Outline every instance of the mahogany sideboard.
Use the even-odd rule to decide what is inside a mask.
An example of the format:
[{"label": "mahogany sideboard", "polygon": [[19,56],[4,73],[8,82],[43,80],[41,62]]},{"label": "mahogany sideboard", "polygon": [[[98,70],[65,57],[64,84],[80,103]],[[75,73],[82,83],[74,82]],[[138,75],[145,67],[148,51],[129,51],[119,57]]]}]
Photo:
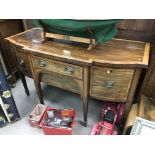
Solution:
[{"label": "mahogany sideboard", "polygon": [[[43,32],[41,28],[33,28],[22,33],[6,38],[10,43],[12,48],[15,52],[18,60],[18,67],[22,75],[28,75],[34,79],[35,86],[39,97],[40,103],[44,104],[41,88],[40,82],[44,82],[52,85],[81,95],[83,108],[84,122],[83,122],[85,127],[87,124],[88,98],[91,97],[101,100],[118,102],[122,102],[126,103],[125,113],[125,117],[127,116],[132,104],[132,102],[135,91],[141,72],[142,68],[147,68],[149,59],[150,44],[148,43],[137,41],[118,39],[114,38],[110,41],[96,46],[93,50],[89,51],[85,47],[72,44],[64,43],[56,41],[47,40],[44,42],[40,42],[43,38]],[[22,76],[22,80],[26,90],[27,94],[29,94],[28,90],[24,76]]]}]

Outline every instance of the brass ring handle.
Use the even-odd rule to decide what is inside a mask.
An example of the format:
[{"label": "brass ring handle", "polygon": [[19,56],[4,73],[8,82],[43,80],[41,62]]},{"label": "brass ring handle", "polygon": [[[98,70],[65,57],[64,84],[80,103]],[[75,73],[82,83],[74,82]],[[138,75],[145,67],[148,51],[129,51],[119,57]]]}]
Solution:
[{"label": "brass ring handle", "polygon": [[112,81],[105,81],[104,83],[104,87],[108,88],[112,88],[114,86],[114,82]]},{"label": "brass ring handle", "polygon": [[39,66],[41,67],[45,67],[47,65],[45,61],[43,60],[39,60]]},{"label": "brass ring handle", "polygon": [[108,75],[112,73],[112,70],[107,70],[107,73]]},{"label": "brass ring handle", "polygon": [[72,67],[66,67],[65,66],[64,71],[69,74],[73,74],[74,70]]},{"label": "brass ring handle", "polygon": [[22,67],[26,64],[25,63],[23,59],[19,59],[19,63],[20,67]]}]

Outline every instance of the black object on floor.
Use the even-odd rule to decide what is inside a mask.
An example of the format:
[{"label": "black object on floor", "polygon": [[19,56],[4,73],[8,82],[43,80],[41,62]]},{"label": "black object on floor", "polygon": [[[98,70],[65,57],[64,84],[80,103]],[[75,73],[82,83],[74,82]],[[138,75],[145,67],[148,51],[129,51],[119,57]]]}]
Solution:
[{"label": "black object on floor", "polygon": [[2,101],[0,103],[2,110],[3,110],[6,117],[8,121],[9,122],[13,122],[20,119],[20,114],[19,116],[18,110],[15,103],[14,99],[12,95],[12,93],[10,89],[10,87],[7,80],[6,76],[1,65],[0,66],[0,94]]}]

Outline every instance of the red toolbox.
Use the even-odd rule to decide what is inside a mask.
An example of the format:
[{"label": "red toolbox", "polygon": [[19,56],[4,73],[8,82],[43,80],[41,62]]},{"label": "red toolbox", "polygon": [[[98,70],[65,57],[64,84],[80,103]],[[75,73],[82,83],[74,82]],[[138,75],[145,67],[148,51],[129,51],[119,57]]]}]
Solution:
[{"label": "red toolbox", "polygon": [[116,135],[118,134],[118,130],[117,132],[114,127],[115,127],[115,124],[119,125],[120,124],[123,117],[124,112],[125,108],[125,104],[123,103],[115,104],[111,102],[106,102],[108,103],[105,103],[103,107],[100,115],[100,120],[101,118],[100,122],[96,123],[93,127],[91,134],[92,135]]},{"label": "red toolbox", "polygon": [[[29,122],[31,126],[36,127],[38,127],[38,122],[40,122],[39,127],[43,129],[45,135],[71,135],[72,133],[72,128],[74,127],[75,123],[75,110],[73,109],[60,109],[48,108],[47,106],[43,105],[42,105],[41,109],[45,109],[44,114],[43,112],[41,117],[40,115],[41,120],[37,119],[40,121],[36,121],[36,120],[35,118],[35,122],[32,118],[30,119],[29,117]],[[56,126],[48,126],[45,122],[47,121],[49,114],[49,112],[57,112],[59,115],[61,112],[61,117],[66,118],[71,118],[72,121],[71,122],[69,126],[69,127],[60,126],[54,127]],[[34,109],[30,116],[36,118],[35,114],[36,114],[36,109],[38,109],[38,104]]]}]

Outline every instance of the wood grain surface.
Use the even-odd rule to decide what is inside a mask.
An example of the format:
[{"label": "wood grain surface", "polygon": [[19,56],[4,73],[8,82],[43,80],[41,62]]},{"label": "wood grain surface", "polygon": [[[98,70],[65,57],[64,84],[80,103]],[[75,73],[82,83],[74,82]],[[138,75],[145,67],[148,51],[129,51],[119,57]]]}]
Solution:
[{"label": "wood grain surface", "polygon": [[68,42],[62,42],[55,40],[43,40],[43,33],[42,29],[38,28],[34,28],[24,32],[11,37],[7,38],[7,40],[16,46],[21,48],[23,53],[25,53],[28,57],[32,74],[38,95],[41,103],[44,104],[40,81],[45,82],[54,86],[80,94],[82,98],[83,111],[84,121],[84,125],[87,125],[88,100],[89,96],[91,96],[98,99],[117,102],[126,102],[125,115],[126,119],[131,107],[134,95],[141,72],[141,68],[147,68],[148,64],[149,56],[150,44],[144,42],[128,40],[120,39],[113,39],[105,43],[97,45],[93,50],[88,51],[86,46],[83,44],[76,44]]},{"label": "wood grain surface", "polygon": [[123,117],[127,118],[127,116],[131,108],[133,102],[134,94],[135,96],[135,91],[137,87],[137,83],[138,84],[141,73],[141,70],[143,70],[138,68],[134,70],[134,73],[130,87],[128,95],[126,102],[125,112],[125,116]]},{"label": "wood grain surface", "polygon": [[133,126],[135,119],[138,115],[139,105],[138,103],[134,104],[133,104],[130,111],[128,116],[127,119],[124,129],[123,133],[126,134],[126,132],[128,129],[128,128]]},{"label": "wood grain surface", "polygon": [[141,97],[139,108],[139,117],[142,117],[151,121],[155,121],[155,99],[150,98],[143,95]]},{"label": "wood grain surface", "polygon": [[83,82],[81,80],[75,79],[71,77],[66,76],[61,74],[58,74],[53,72],[49,73],[50,72],[46,73],[42,71],[41,76],[40,74],[41,80],[41,81],[46,83],[57,87],[66,90],[76,93],[80,94],[84,91],[82,91],[83,87]]},{"label": "wood grain surface", "polygon": [[126,101],[128,94],[130,86],[130,85],[134,71],[133,69],[120,69],[110,68],[96,67],[92,67],[91,72],[91,82],[90,95],[98,99],[123,102]]},{"label": "wood grain surface", "polygon": [[[84,78],[83,77],[83,68],[79,66],[66,63],[64,63],[57,61],[52,60],[40,57],[33,56],[33,62],[35,67],[37,68],[41,68],[48,71],[52,71],[57,73],[61,73],[61,74],[73,77],[80,79]],[[43,62],[43,66],[42,64]]]},{"label": "wood grain surface", "polygon": [[[76,61],[80,63],[90,64],[109,65],[109,66],[113,64],[117,67],[117,65],[120,66],[124,65],[130,67],[130,66],[134,67],[147,67],[148,60],[144,62],[144,54],[145,52],[150,53],[147,51],[145,51],[146,42],[133,41],[118,39],[112,39],[112,40],[97,46],[92,50],[88,51],[86,47],[84,47],[80,44],[79,46],[73,44],[66,43],[66,44],[59,42],[54,41],[50,41],[40,42],[43,38],[43,36],[42,29],[35,28],[8,38],[6,39],[13,43],[24,48],[26,52],[31,52],[34,54],[38,54],[44,56],[44,55],[48,55],[48,57],[57,58],[58,58],[64,61],[69,59],[73,64],[75,60]],[[67,54],[66,56],[64,51],[68,51],[68,56]]]},{"label": "wood grain surface", "polygon": [[149,68],[147,69],[145,77],[143,82],[139,93],[138,100],[139,102],[141,99],[141,95],[144,95],[148,97],[153,98],[155,99],[155,44],[152,44],[150,53]]}]

